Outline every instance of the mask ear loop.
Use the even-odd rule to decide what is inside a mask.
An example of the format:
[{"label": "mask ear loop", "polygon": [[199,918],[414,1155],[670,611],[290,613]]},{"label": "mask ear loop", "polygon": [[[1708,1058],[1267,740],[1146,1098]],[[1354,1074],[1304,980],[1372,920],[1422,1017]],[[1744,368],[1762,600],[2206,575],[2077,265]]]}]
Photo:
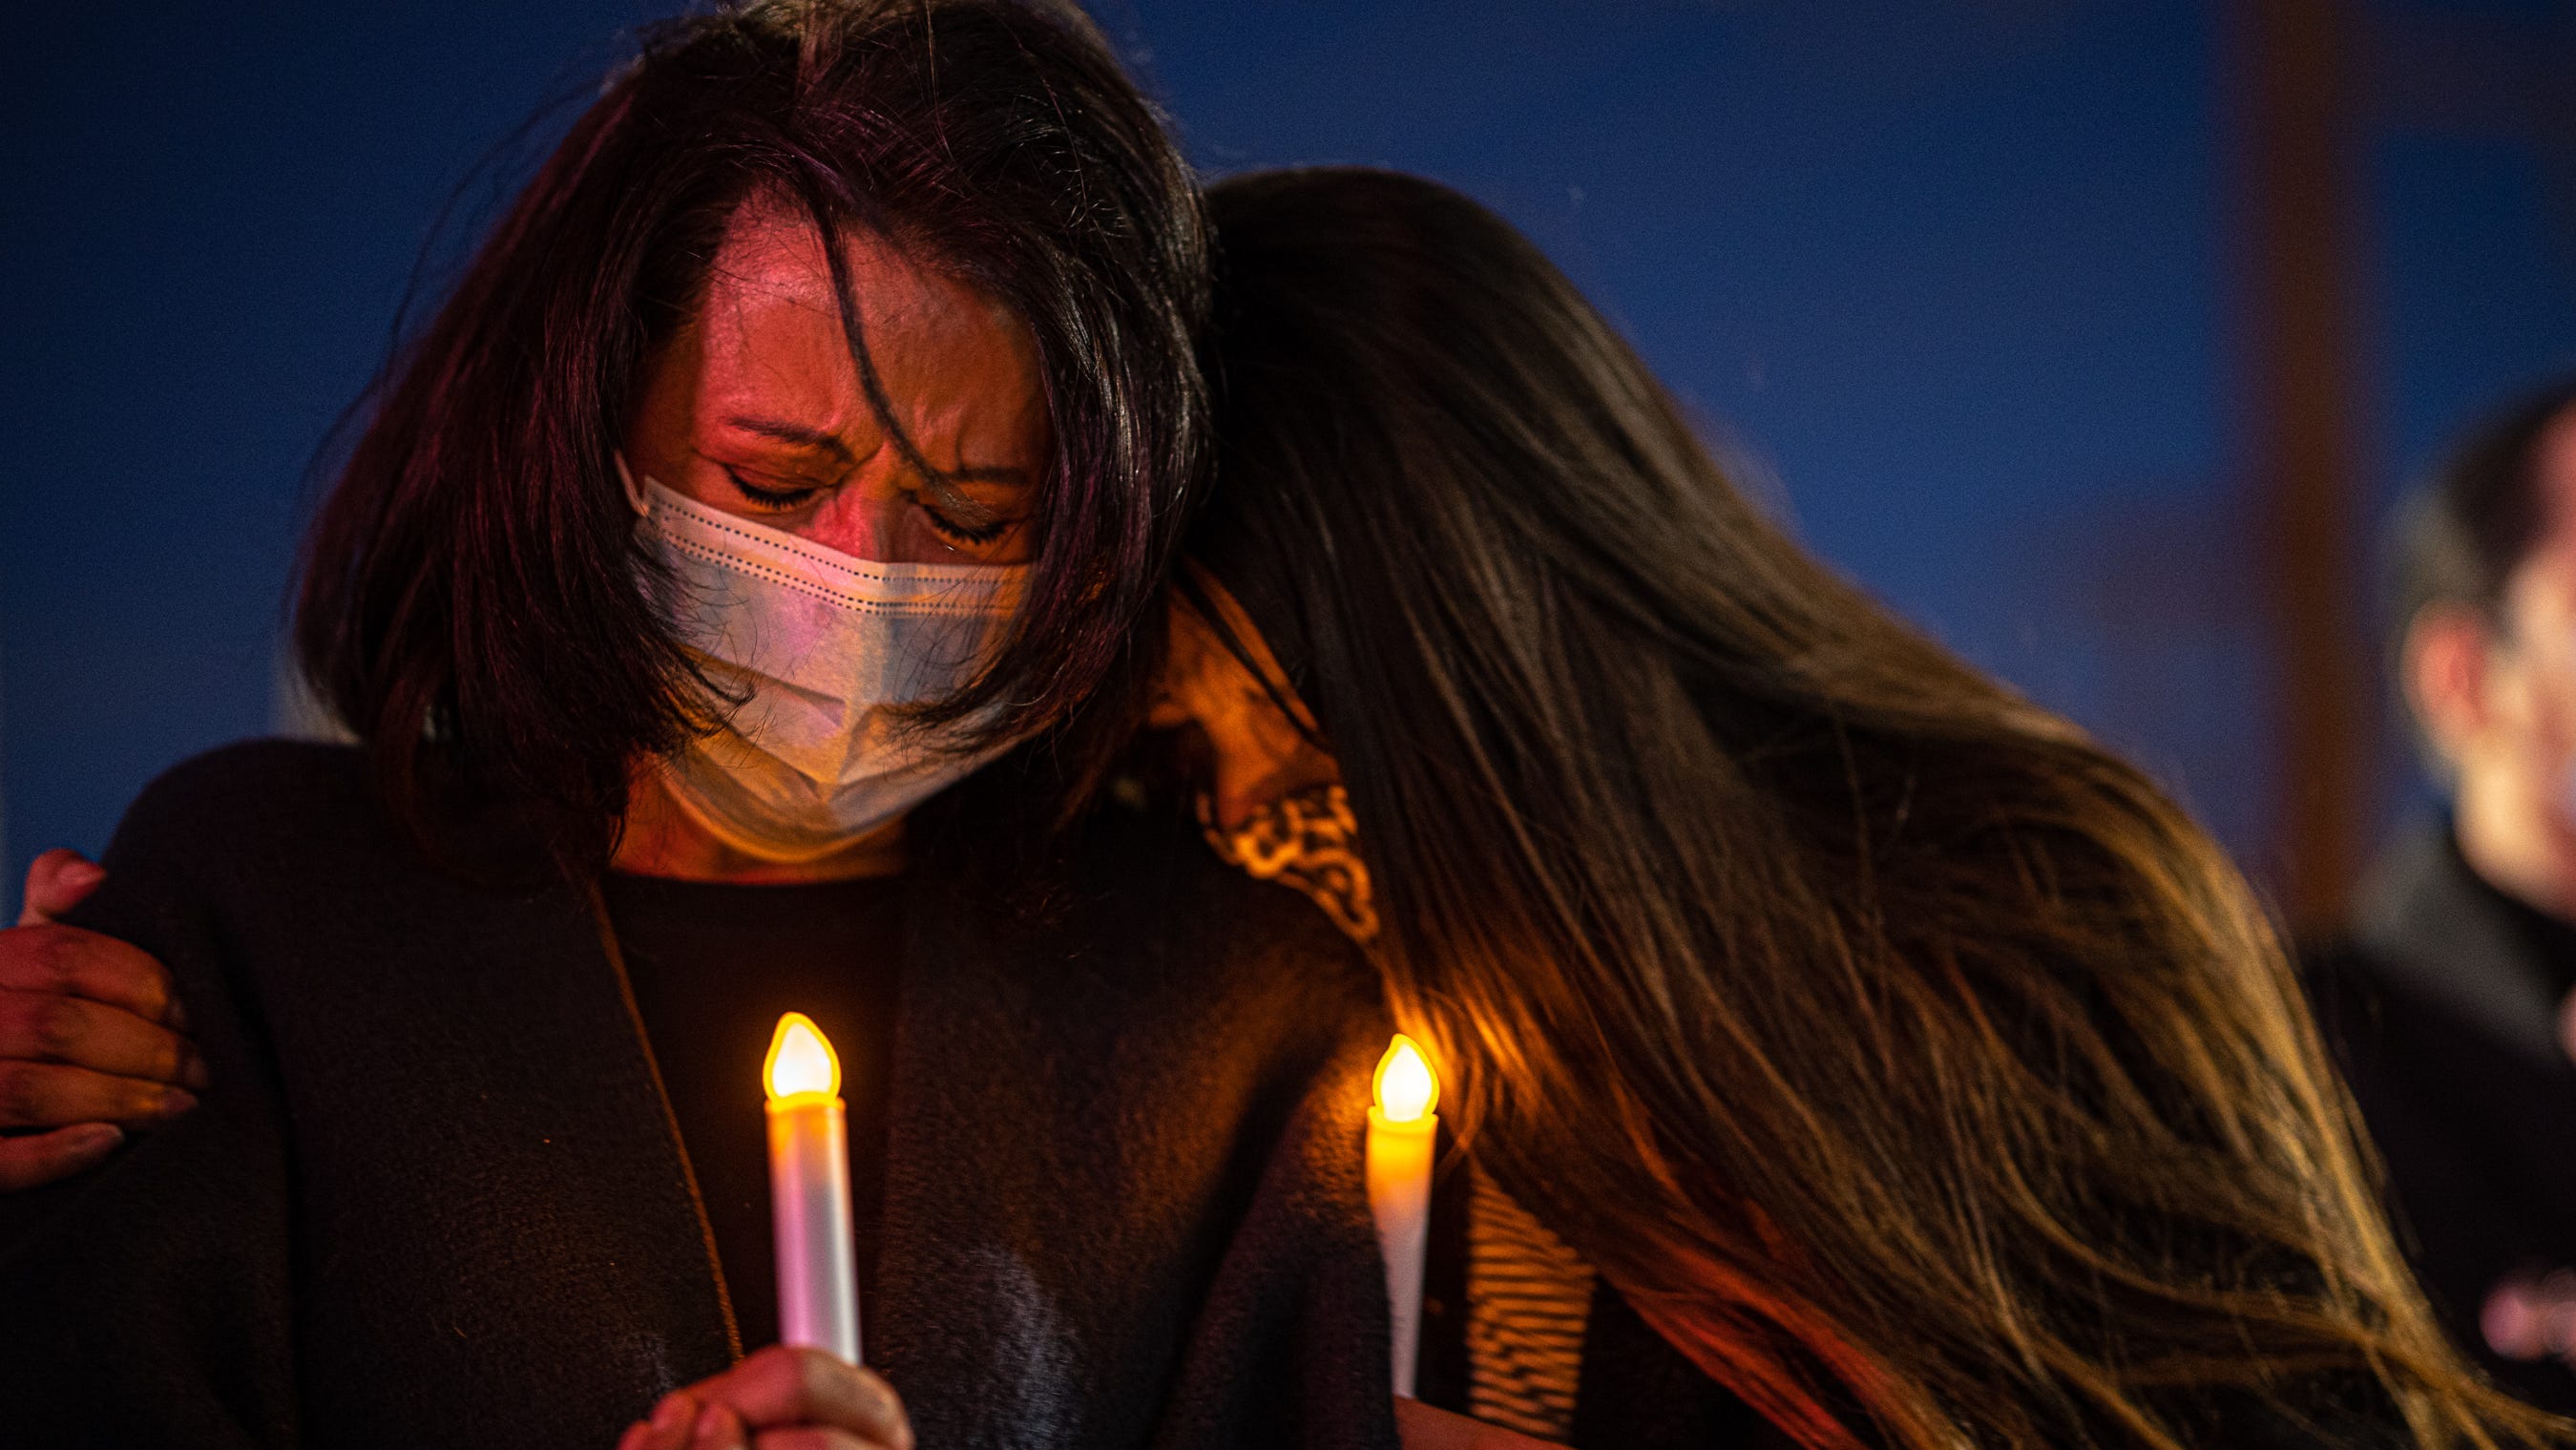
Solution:
[{"label": "mask ear loop", "polygon": [[613,453],[613,459],[626,498],[638,518],[650,516],[649,504],[637,480],[620,450]]}]

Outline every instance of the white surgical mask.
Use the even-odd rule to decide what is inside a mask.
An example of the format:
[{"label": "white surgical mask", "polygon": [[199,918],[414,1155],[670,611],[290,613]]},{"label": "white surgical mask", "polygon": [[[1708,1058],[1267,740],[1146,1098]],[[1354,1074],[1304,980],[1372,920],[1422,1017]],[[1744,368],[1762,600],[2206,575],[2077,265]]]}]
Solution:
[{"label": "white surgical mask", "polygon": [[931,732],[903,729],[898,708],[945,697],[975,677],[990,660],[1016,610],[1027,566],[922,565],[865,561],[686,498],[647,478],[638,487],[621,458],[643,548],[664,566],[676,586],[666,605],[670,627],[715,683],[744,703],[716,702],[726,727],[694,741],[668,760],[667,785],[682,809],[719,840],[748,856],[777,863],[808,862],[854,842],[994,758],[1006,744],[962,756],[950,747],[992,718],[991,713]]}]

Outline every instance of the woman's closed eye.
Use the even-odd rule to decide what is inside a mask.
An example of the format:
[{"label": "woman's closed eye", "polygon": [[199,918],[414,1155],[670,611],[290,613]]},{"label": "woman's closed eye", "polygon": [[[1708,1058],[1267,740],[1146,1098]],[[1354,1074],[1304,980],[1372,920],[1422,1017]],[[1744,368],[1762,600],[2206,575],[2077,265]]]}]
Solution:
[{"label": "woman's closed eye", "polygon": [[747,503],[764,510],[776,512],[792,512],[817,502],[838,485],[797,479],[762,476],[758,482],[737,468],[727,466],[722,470],[732,486]]},{"label": "woman's closed eye", "polygon": [[1001,539],[1018,521],[1001,515],[951,490],[941,490],[951,495],[950,499],[934,502],[929,488],[909,490],[907,495],[936,534],[957,543],[975,546],[989,545]]},{"label": "woman's closed eye", "polygon": [[[1004,540],[1025,520],[972,495],[943,476],[897,484],[902,503],[917,513],[930,536],[953,550],[987,551]],[[801,528],[803,517],[815,513],[854,481],[851,477],[825,478],[801,471],[774,471],[722,463],[722,475],[747,512],[770,518],[782,527]]]}]

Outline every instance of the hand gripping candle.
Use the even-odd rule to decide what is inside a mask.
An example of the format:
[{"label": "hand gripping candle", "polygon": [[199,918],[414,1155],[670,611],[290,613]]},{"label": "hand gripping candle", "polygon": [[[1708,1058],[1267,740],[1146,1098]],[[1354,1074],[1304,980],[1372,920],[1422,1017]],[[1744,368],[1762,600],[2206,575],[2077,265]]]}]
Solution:
[{"label": "hand gripping candle", "polygon": [[1415,1390],[1434,1149],[1438,1082],[1422,1052],[1408,1036],[1397,1034],[1375,1070],[1365,1146],[1365,1182],[1387,1272],[1391,1316],[1393,1387],[1396,1394],[1410,1398]]},{"label": "hand gripping candle", "polygon": [[860,1361],[858,1302],[844,1102],[839,1098],[840,1068],[829,1042],[805,1014],[790,1011],[780,1018],[764,1063],[781,1344],[820,1348],[854,1364]]}]

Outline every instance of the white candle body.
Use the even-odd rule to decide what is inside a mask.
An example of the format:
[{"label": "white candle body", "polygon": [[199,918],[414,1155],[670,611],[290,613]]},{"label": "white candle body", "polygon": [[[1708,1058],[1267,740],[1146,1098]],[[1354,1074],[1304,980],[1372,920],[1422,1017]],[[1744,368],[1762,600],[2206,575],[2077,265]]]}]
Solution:
[{"label": "white candle body", "polygon": [[861,1357],[854,1241],[844,1105],[840,1099],[815,1092],[770,1100],[768,1118],[780,1340],[785,1345],[821,1348],[856,1365]]},{"label": "white candle body", "polygon": [[1366,1188],[1385,1259],[1391,1315],[1393,1388],[1396,1394],[1410,1398],[1415,1391],[1437,1115],[1426,1113],[1414,1121],[1391,1121],[1375,1106],[1369,1110],[1364,1162]]}]

